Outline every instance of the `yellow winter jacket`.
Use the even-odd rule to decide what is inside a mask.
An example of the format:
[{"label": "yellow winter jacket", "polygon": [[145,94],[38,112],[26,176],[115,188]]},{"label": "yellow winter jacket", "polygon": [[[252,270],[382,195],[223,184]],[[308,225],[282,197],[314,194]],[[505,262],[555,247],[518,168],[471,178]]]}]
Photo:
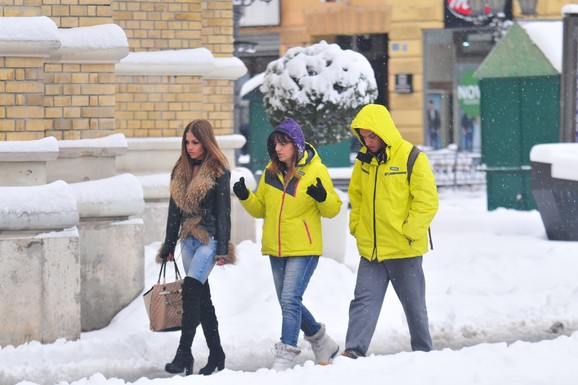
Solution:
[{"label": "yellow winter jacket", "polygon": [[409,184],[407,177],[407,160],[413,145],[402,138],[387,109],[383,105],[371,104],[364,107],[352,122],[350,128],[360,141],[359,129],[371,130],[386,142],[386,161],[378,161],[363,145],[355,163],[348,191],[351,207],[349,227],[351,234],[355,237],[360,255],[368,259],[382,261],[388,259],[405,258],[423,255],[428,249],[428,229],[438,209],[438,195],[434,176],[425,153],[420,153],[415,162]]},{"label": "yellow winter jacket", "polygon": [[[338,195],[335,191],[327,169],[311,145],[307,144],[305,154],[296,166],[301,178],[293,178],[286,186],[281,175],[270,177],[268,172],[263,173],[255,193],[251,192],[246,200],[239,201],[250,215],[256,218],[264,218],[262,233],[262,254],[281,257],[300,256],[317,256],[323,254],[321,216],[329,218],[336,216],[339,212],[342,202]],[[319,203],[306,193],[307,189],[311,184],[316,184],[318,176],[327,192],[326,201]],[[266,168],[270,167],[269,163]]]}]

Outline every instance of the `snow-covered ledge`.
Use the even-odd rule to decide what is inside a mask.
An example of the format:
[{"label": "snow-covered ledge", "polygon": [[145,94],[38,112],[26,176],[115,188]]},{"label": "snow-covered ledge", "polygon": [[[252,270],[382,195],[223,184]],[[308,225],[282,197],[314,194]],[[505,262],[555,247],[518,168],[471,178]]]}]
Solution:
[{"label": "snow-covered ledge", "polygon": [[534,146],[530,153],[530,157],[532,168],[532,191],[549,239],[554,240],[561,240],[578,241],[578,143],[557,143],[553,144],[542,144]]},{"label": "snow-covered ledge", "polygon": [[51,62],[70,63],[117,63],[129,54],[129,44],[123,29],[115,24],[105,24],[86,27],[82,27],[62,29],[58,29],[57,35],[61,44],[60,49],[52,53],[47,61]]},{"label": "snow-covered ledge", "polygon": [[47,181],[63,180],[70,183],[107,178],[116,175],[116,167],[115,158],[126,153],[128,149],[127,141],[123,134],[114,134],[105,137],[93,139],[69,140],[64,140],[58,141],[59,154],[57,159],[48,163],[47,176]]},{"label": "snow-covered ledge", "polygon": [[52,137],[49,137],[38,140],[24,141],[0,141],[0,186],[23,186],[42,185],[46,184],[47,178],[47,162],[56,160],[59,154],[59,149],[56,138]]},{"label": "snow-covered ledge", "polygon": [[76,198],[80,215],[80,222],[77,227],[80,235],[81,287],[80,299],[81,303],[81,325],[83,331],[99,329],[108,325],[114,316],[142,292],[144,285],[144,269],[143,220],[139,216],[145,208],[141,183],[130,173],[99,180],[75,183],[70,185]]},{"label": "snow-covered ledge", "polygon": [[39,17],[0,17],[0,56],[17,57],[47,57],[60,48],[61,44],[57,32],[58,29],[55,23],[49,18],[45,16]]},{"label": "snow-covered ledge", "polygon": [[158,75],[181,76],[194,76],[205,77],[213,79],[230,79],[234,80],[239,78],[247,73],[247,69],[243,62],[239,59],[234,57],[226,58],[214,58],[211,52],[207,49],[202,47],[190,49],[157,51],[151,52],[133,52],[121,60],[116,66],[116,75]]},{"label": "snow-covered ledge", "polygon": [[51,184],[25,187],[0,187],[0,214],[0,231],[45,230],[62,229],[75,226],[79,220],[79,216],[76,205],[76,200],[72,190],[67,184],[60,180]]},{"label": "snow-covered ledge", "polygon": [[81,328],[79,295],[80,289],[79,236],[76,226],[79,220],[75,197],[69,185],[61,180],[47,185],[20,187],[0,187],[0,254],[2,258],[0,271],[0,346],[19,345],[34,340],[44,343],[51,343],[60,338],[74,340],[80,337]]},{"label": "snow-covered ledge", "polygon": [[70,184],[76,198],[78,210],[80,218],[117,217],[129,218],[128,217],[141,214],[144,209],[144,202],[142,186],[139,181],[134,175],[128,174],[122,174],[113,177],[97,180]]}]

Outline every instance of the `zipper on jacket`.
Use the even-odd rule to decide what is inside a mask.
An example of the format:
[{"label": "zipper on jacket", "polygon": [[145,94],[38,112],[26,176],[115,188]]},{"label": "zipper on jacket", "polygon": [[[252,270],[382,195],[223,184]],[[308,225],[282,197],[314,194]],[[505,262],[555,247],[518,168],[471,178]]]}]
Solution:
[{"label": "zipper on jacket", "polygon": [[376,259],[377,257],[377,243],[376,222],[376,211],[375,213],[376,205],[376,196],[377,184],[377,180],[379,173],[379,167],[381,166],[382,162],[378,161],[378,165],[375,174],[374,180],[373,199],[373,248],[371,260]]},{"label": "zipper on jacket", "polygon": [[307,235],[309,242],[309,244],[312,244],[312,241],[311,234],[308,227],[306,220],[303,220],[304,225]]},{"label": "zipper on jacket", "polygon": [[281,202],[279,213],[278,222],[278,256],[280,257],[282,256],[281,239],[281,222],[282,214],[284,206],[284,202],[286,194],[286,190],[287,186],[284,185]]}]

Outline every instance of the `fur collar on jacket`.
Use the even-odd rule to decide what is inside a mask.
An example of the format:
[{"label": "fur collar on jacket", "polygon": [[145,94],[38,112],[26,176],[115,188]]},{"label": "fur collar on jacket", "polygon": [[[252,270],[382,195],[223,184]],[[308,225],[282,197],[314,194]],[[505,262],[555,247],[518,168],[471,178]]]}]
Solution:
[{"label": "fur collar on jacket", "polygon": [[[187,186],[186,172],[185,168],[179,165],[174,169],[171,179],[170,186],[171,197],[179,208],[185,213],[185,217],[181,227],[180,238],[183,239],[190,235],[197,239],[203,243],[208,243],[210,236],[206,229],[200,225],[203,213],[202,203],[207,194],[215,187],[217,178],[224,174],[224,168],[215,160],[211,158],[203,161],[198,169],[197,173]],[[236,254],[234,245],[230,241],[228,244],[228,254],[226,260],[227,265],[236,263]]]},{"label": "fur collar on jacket", "polygon": [[206,159],[200,166],[197,173],[188,185],[186,181],[185,168],[179,165],[174,170],[170,184],[170,190],[171,196],[179,208],[184,212],[195,216],[200,214],[200,204],[210,190],[215,186],[217,178],[223,175],[224,171],[221,165],[213,159]]}]

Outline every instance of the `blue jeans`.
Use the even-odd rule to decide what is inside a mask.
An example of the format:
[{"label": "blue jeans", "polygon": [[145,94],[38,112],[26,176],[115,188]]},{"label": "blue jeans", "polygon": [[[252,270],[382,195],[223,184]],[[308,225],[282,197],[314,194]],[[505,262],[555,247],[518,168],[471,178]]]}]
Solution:
[{"label": "blue jeans", "polygon": [[270,260],[276,292],[282,311],[282,324],[281,343],[296,347],[298,340],[300,330],[303,330],[306,336],[311,336],[318,332],[321,326],[309,311],[302,303],[303,295],[314,272],[317,267],[319,256],[288,257],[278,257],[270,256]]},{"label": "blue jeans", "polygon": [[204,284],[207,280],[210,273],[215,265],[215,259],[217,243],[212,237],[207,244],[204,244],[195,238],[188,236],[185,240],[181,240],[181,247],[183,264],[185,272],[185,275],[195,279]]}]

